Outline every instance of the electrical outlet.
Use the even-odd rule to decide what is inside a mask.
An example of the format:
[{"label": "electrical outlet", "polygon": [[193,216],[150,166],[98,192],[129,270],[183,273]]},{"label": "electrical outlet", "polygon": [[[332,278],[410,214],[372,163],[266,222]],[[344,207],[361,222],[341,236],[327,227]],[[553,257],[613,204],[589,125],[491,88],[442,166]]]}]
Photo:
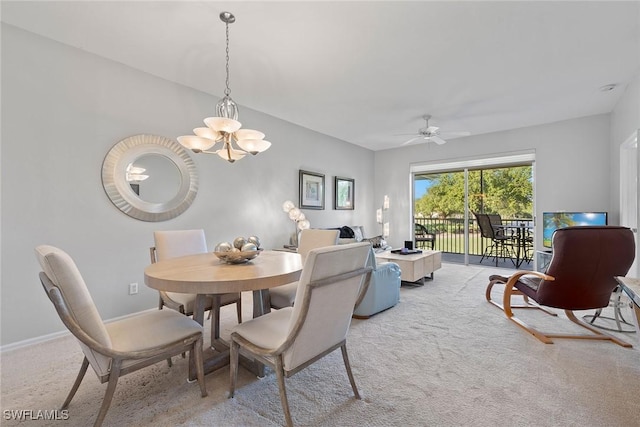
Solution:
[{"label": "electrical outlet", "polygon": [[129,286],[129,295],[134,295],[138,293],[138,283],[130,283]]}]

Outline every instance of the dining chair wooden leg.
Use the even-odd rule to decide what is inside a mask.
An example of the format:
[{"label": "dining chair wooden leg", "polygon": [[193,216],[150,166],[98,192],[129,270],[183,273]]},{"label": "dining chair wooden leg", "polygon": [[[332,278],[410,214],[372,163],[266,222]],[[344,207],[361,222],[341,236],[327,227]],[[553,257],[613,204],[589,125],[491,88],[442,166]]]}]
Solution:
[{"label": "dining chair wooden leg", "polygon": [[362,399],[358,391],[353,374],[351,368],[347,352],[346,343],[344,343],[341,348],[343,359],[348,376],[356,399]]},{"label": "dining chair wooden leg", "polygon": [[275,368],[278,384],[280,397],[283,410],[285,417],[287,427],[293,427],[293,424],[286,394],[284,374],[282,354],[276,356]]},{"label": "dining chair wooden leg", "polygon": [[231,339],[230,348],[230,379],[229,398],[233,398],[234,396],[237,380],[238,366],[238,362],[239,344],[235,341]]},{"label": "dining chair wooden leg", "polygon": [[82,363],[76,379],[67,397],[62,405],[61,410],[65,410],[67,408],[78,389],[87,371],[89,364],[88,360],[85,356]]},{"label": "dining chair wooden leg", "polygon": [[190,352],[194,359],[196,367],[196,375],[198,383],[200,387],[202,397],[206,397],[208,394],[206,390],[204,375],[203,358],[203,339],[201,335],[194,344]]},{"label": "dining chair wooden leg", "polygon": [[100,410],[94,423],[94,427],[100,427],[103,422],[107,412],[110,406],[116,387],[120,373],[121,368],[122,360],[117,359],[113,359],[111,369],[109,375],[109,379],[107,387]]}]

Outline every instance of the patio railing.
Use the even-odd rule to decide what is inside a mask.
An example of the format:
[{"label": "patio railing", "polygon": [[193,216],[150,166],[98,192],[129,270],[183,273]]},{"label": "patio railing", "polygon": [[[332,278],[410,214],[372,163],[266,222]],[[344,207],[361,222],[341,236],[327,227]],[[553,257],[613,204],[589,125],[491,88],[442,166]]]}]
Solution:
[{"label": "patio railing", "polygon": [[[443,252],[459,254],[464,254],[464,219],[460,218],[447,218],[443,219],[435,218],[415,218],[414,222],[424,226],[431,232],[436,234],[435,249]],[[475,219],[469,219],[469,255],[482,255],[486,247],[491,245],[491,240],[481,236],[479,227]],[[515,225],[524,224],[529,226],[533,225],[533,220],[529,219],[502,219],[502,225]]]}]

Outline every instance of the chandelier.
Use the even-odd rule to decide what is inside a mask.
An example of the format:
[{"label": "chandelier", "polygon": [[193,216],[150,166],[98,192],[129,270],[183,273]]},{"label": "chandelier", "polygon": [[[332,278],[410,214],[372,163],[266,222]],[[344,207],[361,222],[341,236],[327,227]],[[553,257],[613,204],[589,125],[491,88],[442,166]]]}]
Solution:
[{"label": "chandelier", "polygon": [[[266,150],[271,146],[270,142],[264,140],[265,134],[257,130],[241,129],[241,124],[238,120],[238,109],[237,105],[230,96],[229,77],[229,24],[235,23],[235,16],[228,12],[221,12],[220,19],[225,23],[226,29],[226,85],[224,96],[216,106],[216,117],[210,117],[203,119],[206,126],[193,129],[195,135],[181,136],[176,139],[180,144],[196,153],[215,154],[231,163],[243,158],[248,153],[255,155]],[[210,150],[219,141],[223,146],[219,149],[214,151]],[[234,148],[233,142],[240,148]]]}]

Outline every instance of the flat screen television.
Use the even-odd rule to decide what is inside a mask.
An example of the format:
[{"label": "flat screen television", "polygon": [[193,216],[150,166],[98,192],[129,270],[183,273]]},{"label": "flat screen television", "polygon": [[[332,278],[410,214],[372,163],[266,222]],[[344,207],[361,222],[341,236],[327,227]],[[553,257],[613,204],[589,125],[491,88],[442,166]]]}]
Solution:
[{"label": "flat screen television", "polygon": [[552,248],[552,235],[555,230],[561,228],[575,226],[590,226],[607,225],[607,212],[543,212],[543,247]]}]

